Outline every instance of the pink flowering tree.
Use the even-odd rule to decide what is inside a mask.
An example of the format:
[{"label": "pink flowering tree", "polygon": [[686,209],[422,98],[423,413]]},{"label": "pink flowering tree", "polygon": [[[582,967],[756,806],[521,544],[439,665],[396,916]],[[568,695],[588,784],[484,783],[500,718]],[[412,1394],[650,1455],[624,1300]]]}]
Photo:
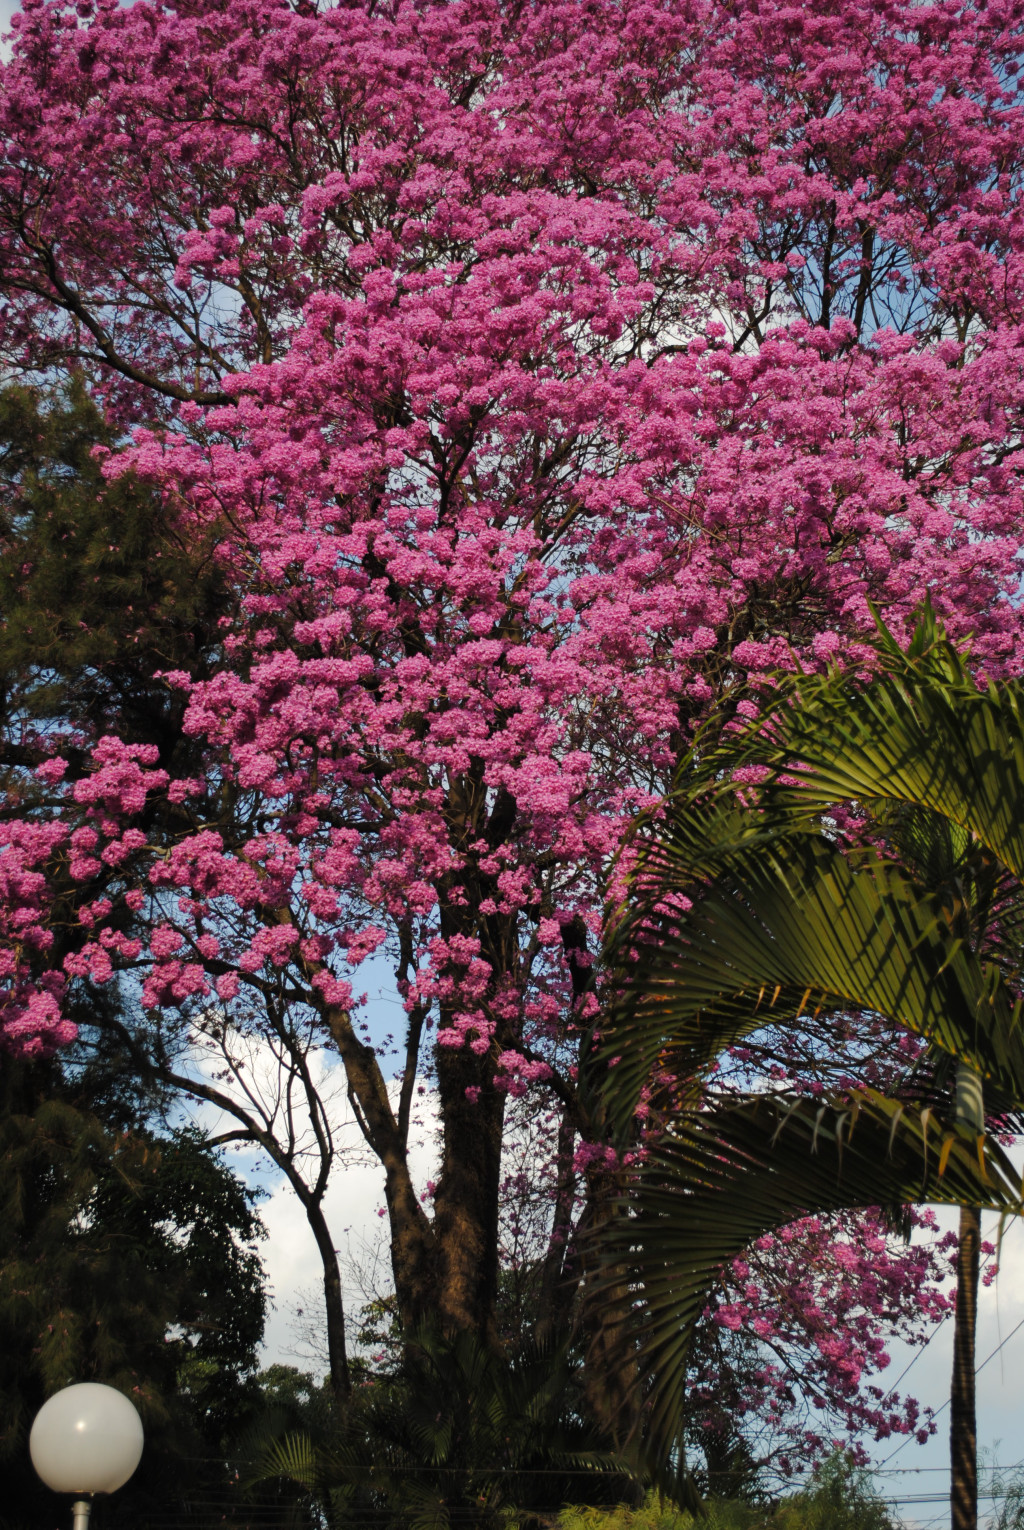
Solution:
[{"label": "pink flowering tree", "polygon": [[[957,1241],[952,1233],[937,1241],[896,1248],[884,1220],[870,1212],[852,1223],[815,1217],[794,1222],[777,1237],[759,1238],[744,1257],[733,1261],[692,1356],[685,1436],[703,1461],[702,1485],[718,1492],[742,1485],[744,1473],[784,1480],[803,1471],[806,1458],[817,1459],[841,1442],[862,1465],[868,1462],[864,1439],[885,1440],[895,1433],[914,1432],[922,1442],[934,1431],[930,1414],[883,1379],[890,1336],[912,1345],[922,1343],[952,1310],[954,1301],[936,1284],[942,1261]],[[934,1232],[935,1216],[928,1210],[916,1217],[917,1225]]]},{"label": "pink flowering tree", "polygon": [[[0,822],[3,1038],[21,1051],[65,1044],[75,985],[134,995],[155,1025],[259,1027],[292,1015],[338,1051],[363,1134],[383,1168],[399,1312],[495,1336],[503,1144],[508,1101],[532,1091],[551,1114],[554,1210],[539,1307],[555,1306],[581,1273],[571,1230],[601,1207],[602,1129],[576,1091],[579,1042],[601,1013],[591,969],[608,866],[636,812],[656,801],[713,699],[749,715],[771,670],[847,651],[869,627],[873,599],[897,628],[925,595],[994,675],[1019,664],[1021,329],[1023,112],[1015,79],[1023,25],[1015,4],[762,4],[460,0],[319,5],[310,0],[25,1],[0,78],[0,351],[10,374],[83,373],[128,443],[107,460],[111,480],[129,466],[159,494],[180,538],[209,538],[237,601],[209,675],[160,671],[183,703],[190,771],[175,774],[148,745],[49,727],[17,740],[25,781]],[[389,959],[406,1018],[397,1091],[360,1024],[360,967],[374,952]],[[432,1074],[441,1118],[440,1169],[429,1207],[416,1197],[407,1157],[417,1078]],[[869,1326],[904,1320],[919,1265],[912,1255],[871,1310]],[[849,1357],[817,1347],[815,1385],[851,1398]],[[878,1429],[919,1427],[915,1407],[878,1404]],[[824,1285],[800,1322],[847,1322]]]}]

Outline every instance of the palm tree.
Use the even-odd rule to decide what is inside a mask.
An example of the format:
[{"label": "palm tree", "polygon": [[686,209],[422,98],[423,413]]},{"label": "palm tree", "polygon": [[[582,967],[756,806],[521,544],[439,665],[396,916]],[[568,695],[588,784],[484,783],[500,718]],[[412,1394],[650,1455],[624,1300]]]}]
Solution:
[{"label": "palm tree", "polygon": [[[979,1209],[1021,1210],[1018,1176],[985,1124],[985,1109],[1011,1123],[1024,1100],[1024,1039],[1021,1035],[1021,932],[1024,915],[1024,685],[978,686],[927,608],[905,653],[880,623],[876,672],[869,678],[797,675],[758,724],[695,751],[665,811],[642,826],[626,899],[611,920],[608,953],[617,999],[592,1062],[592,1075],[624,1132],[644,1091],[664,1123],[636,1177],[633,1219],[611,1232],[606,1258],[617,1270],[625,1260],[641,1292],[642,1360],[652,1398],[649,1421],[652,1448],[669,1449],[692,1335],[723,1266],[756,1237],[803,1213],[908,1201],[948,1202],[962,1206],[951,1438],[953,1528],[975,1530],[977,1520],[973,1379]],[[716,1090],[713,1072],[722,1055],[770,1029],[778,1036],[816,1035],[824,1092]],[[905,1077],[880,1088],[852,1080],[865,1061],[837,1045],[843,1018],[853,1015],[921,1039],[923,1058]]]}]

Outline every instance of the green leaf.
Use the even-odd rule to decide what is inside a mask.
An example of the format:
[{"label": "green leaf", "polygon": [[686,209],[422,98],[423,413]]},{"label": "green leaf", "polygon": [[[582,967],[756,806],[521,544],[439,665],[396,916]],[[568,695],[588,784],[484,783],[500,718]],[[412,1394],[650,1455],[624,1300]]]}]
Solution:
[{"label": "green leaf", "polygon": [[[1024,1097],[1024,1053],[1019,1004],[1000,981],[999,971],[976,956],[953,932],[946,902],[915,883],[899,866],[871,852],[847,853],[817,830],[795,830],[767,836],[762,822],[753,841],[744,840],[735,810],[697,804],[671,818],[645,856],[641,874],[655,887],[618,917],[607,946],[617,997],[606,1032],[606,1049],[622,1058],[603,1085],[620,1125],[628,1119],[655,1064],[685,1079],[698,1077],[723,1051],[769,1023],[798,1028],[806,1015],[858,1012],[882,1015],[979,1071],[1012,1098]],[[695,901],[689,910],[670,900],[674,889],[689,890]],[[711,869],[716,875],[702,887],[699,879]]]},{"label": "green leaf", "polygon": [[772,810],[805,815],[844,801],[870,802],[883,799],[927,808],[974,837],[1019,881],[1024,880],[1024,684],[1016,680],[982,689],[973,682],[960,654],[926,611],[906,655],[880,622],[880,651],[887,670],[864,684],[855,677],[798,675],[780,683],[778,700],[757,726],[701,763],[704,777],[726,779],[737,766],[758,764],[793,782],[776,788]]}]

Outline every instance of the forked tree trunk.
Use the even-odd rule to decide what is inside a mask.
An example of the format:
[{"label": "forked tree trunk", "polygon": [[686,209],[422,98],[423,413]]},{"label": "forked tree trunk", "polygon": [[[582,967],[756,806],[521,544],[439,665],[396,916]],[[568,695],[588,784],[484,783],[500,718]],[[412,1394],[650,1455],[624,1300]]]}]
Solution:
[{"label": "forked tree trunk", "polygon": [[[978,1517],[975,1352],[979,1276],[980,1234],[980,1212],[976,1207],[962,1206],[960,1210],[950,1428],[951,1503],[951,1530],[977,1530]],[[956,1096],[956,1123],[978,1134],[984,1131],[984,1103],[981,1077],[967,1063],[957,1065]]]},{"label": "forked tree trunk", "polygon": [[436,1323],[447,1333],[472,1332],[486,1345],[497,1346],[498,1213],[502,1137],[505,1097],[492,1083],[498,1065],[493,1055],[478,1056],[470,1047],[438,1049],[436,1071],[442,1129],[441,1160],[431,1220],[423,1210],[412,1183],[406,1129],[395,1114],[374,1049],[357,1038],[348,1012],[335,1007],[327,1012],[331,1032],[345,1066],[350,1098],[366,1141],[386,1170],[385,1195],[390,1222],[392,1261],[400,1323],[405,1330]]}]

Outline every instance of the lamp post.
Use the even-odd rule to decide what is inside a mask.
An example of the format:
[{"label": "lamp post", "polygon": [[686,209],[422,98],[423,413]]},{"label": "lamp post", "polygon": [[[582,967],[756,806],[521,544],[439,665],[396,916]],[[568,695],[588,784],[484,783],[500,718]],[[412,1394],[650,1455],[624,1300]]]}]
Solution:
[{"label": "lamp post", "polygon": [[143,1450],[143,1430],[140,1418],[130,1399],[111,1387],[95,1383],[80,1383],[66,1388],[52,1396],[37,1413],[31,1430],[29,1444],[33,1466],[44,1483],[56,1492],[76,1495],[73,1507],[73,1530],[87,1530],[93,1494],[114,1492],[128,1481],[138,1464]]}]

